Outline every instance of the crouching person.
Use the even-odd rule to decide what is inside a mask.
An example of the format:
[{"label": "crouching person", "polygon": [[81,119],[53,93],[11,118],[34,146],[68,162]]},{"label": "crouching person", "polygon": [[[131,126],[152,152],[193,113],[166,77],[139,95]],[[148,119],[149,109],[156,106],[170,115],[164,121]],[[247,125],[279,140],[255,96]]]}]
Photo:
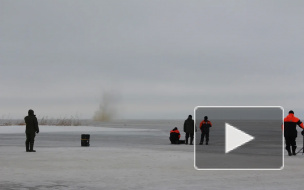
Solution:
[{"label": "crouching person", "polygon": [[171,142],[171,144],[183,144],[186,142],[183,140],[179,140],[180,138],[180,133],[177,127],[176,127],[170,131],[170,136],[169,138]]},{"label": "crouching person", "polygon": [[26,140],[25,144],[26,148],[26,152],[37,152],[33,149],[34,145],[34,141],[36,133],[38,134],[39,132],[38,122],[33,110],[29,110],[28,113],[28,117],[27,115],[24,119],[26,124],[26,131],[25,129],[26,136]]}]

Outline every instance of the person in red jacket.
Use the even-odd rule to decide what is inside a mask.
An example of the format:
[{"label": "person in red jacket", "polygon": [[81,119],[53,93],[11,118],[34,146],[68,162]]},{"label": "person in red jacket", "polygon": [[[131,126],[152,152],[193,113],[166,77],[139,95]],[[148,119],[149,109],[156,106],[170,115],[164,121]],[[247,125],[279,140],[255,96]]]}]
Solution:
[{"label": "person in red jacket", "polygon": [[171,144],[180,144],[180,139],[179,141],[180,137],[180,133],[177,127],[176,127],[170,131],[170,136],[169,138],[171,142]]},{"label": "person in red jacket", "polygon": [[201,136],[200,145],[202,145],[204,141],[204,137],[206,137],[206,145],[208,145],[209,139],[209,131],[211,130],[208,130],[212,127],[212,123],[209,121],[207,116],[205,116],[203,121],[200,124]]},{"label": "person in red jacket", "polygon": [[[297,132],[296,127],[297,125],[302,128],[304,129],[303,123],[302,123],[300,119],[294,116],[294,112],[291,110],[290,109],[288,116],[287,115],[284,119],[284,127],[283,125],[284,130],[284,134],[286,146],[286,150],[287,150],[289,156],[294,155],[296,155],[296,147],[297,149],[296,142]],[[291,149],[292,147],[292,151],[291,153]]]}]

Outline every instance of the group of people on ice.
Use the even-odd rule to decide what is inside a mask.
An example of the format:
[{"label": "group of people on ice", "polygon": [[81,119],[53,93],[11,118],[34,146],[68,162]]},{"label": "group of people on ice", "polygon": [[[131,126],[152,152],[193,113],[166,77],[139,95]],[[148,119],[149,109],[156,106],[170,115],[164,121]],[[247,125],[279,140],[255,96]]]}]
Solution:
[{"label": "group of people on ice", "polygon": [[[296,150],[297,146],[296,143],[297,133],[298,133],[296,129],[297,125],[303,129],[301,133],[304,137],[304,126],[301,120],[298,118],[294,116],[294,111],[290,110],[288,114],[284,119],[284,123],[282,127],[284,131],[284,135],[286,147],[285,148],[287,151],[289,156],[296,155]],[[170,131],[170,136],[169,138],[171,142],[171,144],[188,144],[188,140],[190,136],[190,145],[193,145],[193,141],[194,133],[195,132],[197,131],[195,126],[194,125],[194,120],[192,119],[192,115],[189,115],[187,119],[185,120],[184,124],[185,140],[180,140],[180,133],[177,127],[176,127]],[[208,116],[205,116],[203,121],[201,121],[199,126],[201,133],[200,145],[204,144],[204,140],[205,138],[205,142],[207,146],[209,142],[209,133],[211,126],[212,128],[212,123],[208,120]]]},{"label": "group of people on ice", "polygon": [[[189,115],[187,119],[184,122],[184,129],[183,127],[185,134],[185,140],[180,140],[180,133],[177,127],[176,127],[170,131],[170,136],[169,138],[171,142],[171,144],[188,144],[189,136],[190,138],[190,145],[193,145],[194,132],[198,131],[197,130],[195,126],[194,128],[194,120],[192,119],[192,115]],[[206,138],[206,145],[208,145],[209,139],[209,133],[211,126],[212,128],[212,123],[208,120],[208,116],[205,116],[203,121],[201,121],[199,126],[201,133],[201,137],[200,144],[201,146],[204,142],[205,136]]]},{"label": "group of people on ice", "polygon": [[[296,155],[296,147],[297,149],[296,143],[297,133],[296,126],[300,126],[303,130],[301,133],[304,137],[304,125],[300,119],[294,116],[294,113],[291,109],[288,114],[284,119],[284,123],[282,127],[284,131],[285,142],[287,151],[289,156]],[[193,145],[194,132],[198,131],[194,125],[194,120],[192,119],[192,115],[189,115],[187,119],[184,122],[184,127],[183,129],[186,135],[184,141],[180,140],[180,133],[177,127],[176,127],[170,131],[170,136],[169,138],[172,144],[188,144]],[[28,115],[24,118],[26,125],[26,131],[25,129],[26,137],[25,145],[26,149],[26,152],[37,152],[33,149],[34,145],[34,141],[35,137],[39,132],[38,122],[33,110],[29,110]],[[199,126],[201,133],[200,145],[204,144],[204,139],[207,146],[209,142],[209,133],[211,126],[212,128],[212,123],[208,120],[208,116],[204,116],[204,120],[201,121]],[[190,136],[190,142],[188,141]]]}]

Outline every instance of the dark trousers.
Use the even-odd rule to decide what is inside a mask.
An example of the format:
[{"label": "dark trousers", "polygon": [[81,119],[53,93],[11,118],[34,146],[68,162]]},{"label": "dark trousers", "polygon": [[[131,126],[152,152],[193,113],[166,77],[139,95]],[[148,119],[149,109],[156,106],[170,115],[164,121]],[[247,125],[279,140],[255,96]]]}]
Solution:
[{"label": "dark trousers", "polygon": [[35,133],[26,133],[26,139],[25,143],[26,149],[27,152],[31,150],[33,150],[35,135]]},{"label": "dark trousers", "polygon": [[32,133],[26,133],[26,143],[29,143],[34,144],[35,134],[36,133],[30,134]]},{"label": "dark trousers", "polygon": [[185,136],[186,142],[185,140],[186,144],[188,144],[188,140],[190,136],[190,144],[194,143],[193,142],[194,133],[186,133],[186,138]]},{"label": "dark trousers", "polygon": [[185,144],[185,140],[173,139],[169,137],[169,138],[171,142],[171,144]]},{"label": "dark trousers", "polygon": [[169,138],[171,142],[171,144],[185,144],[185,140],[179,140],[179,136],[178,138],[179,134],[173,133],[171,133]]},{"label": "dark trousers", "polygon": [[293,152],[294,152],[297,146],[296,145],[296,137],[292,136],[285,136],[286,149],[289,153],[291,150],[290,148],[292,147]]},{"label": "dark trousers", "polygon": [[210,142],[209,141],[209,131],[205,131],[203,130],[201,134],[201,138],[200,143],[203,143],[204,141],[204,137],[206,137],[206,143]]}]

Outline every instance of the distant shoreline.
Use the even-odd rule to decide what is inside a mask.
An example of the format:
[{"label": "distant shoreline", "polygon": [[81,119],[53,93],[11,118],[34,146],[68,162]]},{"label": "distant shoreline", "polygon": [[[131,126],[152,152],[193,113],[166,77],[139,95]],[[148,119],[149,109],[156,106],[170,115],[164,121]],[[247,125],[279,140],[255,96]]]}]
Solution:
[{"label": "distant shoreline", "polygon": [[[69,118],[49,119],[45,118],[39,119],[38,117],[38,124],[41,125],[62,126],[81,126],[85,125],[92,126],[100,125],[104,124],[109,125],[113,124],[116,125],[147,125],[152,124],[156,122],[159,124],[170,124],[181,123],[185,120],[181,119],[122,119],[118,120],[102,121],[98,121],[91,119],[81,119]],[[23,119],[0,119],[0,126],[22,125],[26,125]]]}]

